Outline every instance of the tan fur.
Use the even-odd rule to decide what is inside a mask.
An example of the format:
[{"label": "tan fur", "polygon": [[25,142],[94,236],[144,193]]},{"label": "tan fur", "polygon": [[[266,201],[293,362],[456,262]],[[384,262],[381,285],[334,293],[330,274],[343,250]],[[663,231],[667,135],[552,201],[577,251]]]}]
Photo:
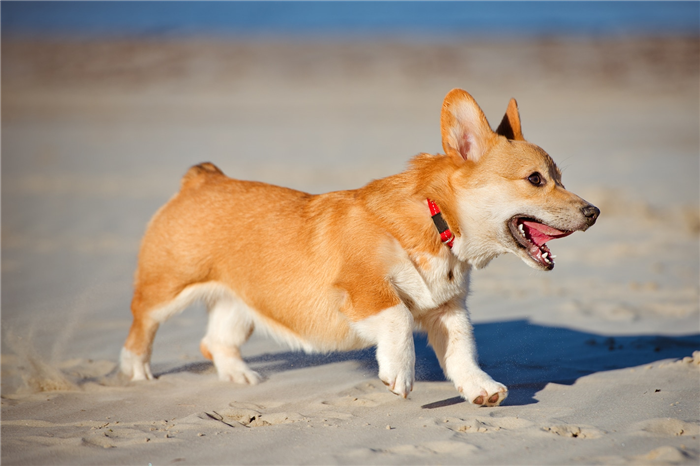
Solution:
[{"label": "tan fur", "polygon": [[[452,90],[444,101],[441,122],[445,155],[417,155],[405,172],[372,182],[359,189],[315,195],[263,183],[230,179],[211,163],[194,166],[183,177],[180,190],[151,220],[142,242],[132,304],[134,320],[124,349],[147,363],[159,323],[188,302],[190,294],[215,301],[218,292],[231,293],[231,305],[253,310],[256,321],[274,333],[282,333],[320,351],[351,349],[369,344],[354,325],[402,304],[408,307],[419,326],[427,327],[433,346],[444,354],[448,343],[440,340],[447,331],[440,317],[462,311],[469,269],[485,265],[493,257],[508,250],[503,225],[489,224],[487,220],[503,210],[508,203],[521,204],[559,215],[563,219],[553,227],[583,230],[585,221],[571,213],[587,203],[563,188],[559,171],[546,153],[523,139],[517,105],[512,99],[498,132],[510,134],[510,139],[493,131],[473,98],[463,90]],[[452,251],[442,244],[432,222],[426,201],[435,200],[457,240]],[[552,180],[542,189],[523,181],[535,170]],[[240,358],[236,345],[241,345],[253,330],[252,322],[245,327],[226,357]],[[507,392],[482,391],[479,399],[485,404],[499,404]],[[405,277],[425,281],[425,290],[418,296]],[[200,347],[205,358],[217,360],[205,340]],[[457,273],[463,283],[452,283]]]}]

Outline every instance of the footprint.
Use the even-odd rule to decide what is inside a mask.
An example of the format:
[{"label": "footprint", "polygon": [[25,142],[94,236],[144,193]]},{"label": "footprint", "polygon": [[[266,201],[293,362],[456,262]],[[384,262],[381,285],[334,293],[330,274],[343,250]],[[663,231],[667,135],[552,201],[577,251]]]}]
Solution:
[{"label": "footprint", "polygon": [[146,424],[137,423],[131,424],[107,423],[97,427],[92,427],[86,434],[80,438],[82,445],[106,448],[114,448],[149,443],[159,443],[172,441],[171,439],[178,437],[182,430],[186,430],[189,426],[187,424],[177,425],[171,421],[159,421]]},{"label": "footprint", "polygon": [[514,417],[477,417],[475,418],[462,419],[460,418],[445,418],[434,421],[437,426],[442,425],[455,432],[462,433],[478,433],[497,432],[503,430],[515,430],[530,427],[534,425],[531,421]]},{"label": "footprint", "polygon": [[[275,413],[262,414],[258,420],[261,421],[262,425],[271,425],[288,424],[307,420],[307,418],[302,415],[298,413],[292,412],[279,412]],[[256,427],[255,426],[251,424],[252,427]]]},{"label": "footprint", "polygon": [[216,420],[232,427],[240,426],[249,427],[259,427],[291,423],[306,420],[301,414],[293,412],[283,412],[263,413],[264,407],[249,403],[231,402],[229,407],[222,410],[205,413],[209,418]]},{"label": "footprint", "polygon": [[248,426],[252,423],[256,424],[253,426],[259,426],[260,422],[258,422],[261,416],[261,412],[253,409],[243,408],[226,408],[222,410],[209,412],[206,414],[213,419],[223,422],[223,423],[234,427],[237,425]]},{"label": "footprint", "polygon": [[171,436],[167,432],[163,433],[149,432],[145,429],[137,428],[136,426],[124,427],[109,426],[89,432],[88,435],[81,438],[83,445],[94,446],[105,448],[114,448],[122,446],[128,446],[157,440],[159,436],[162,440]]},{"label": "footprint", "polygon": [[476,419],[465,421],[458,426],[457,425],[448,427],[451,430],[462,433],[484,433],[498,431],[502,429],[500,427],[496,427],[490,424],[482,422]]},{"label": "footprint", "polygon": [[[96,421],[83,421],[64,423],[53,423],[37,420],[4,421],[2,426],[40,427],[46,430],[50,436],[22,436],[19,442],[27,442],[30,438],[32,443],[48,446],[59,446],[63,447],[72,445],[95,446],[103,448],[113,448],[121,446],[139,444],[149,441],[166,438],[166,434],[172,436],[180,431],[173,430],[174,424],[165,421],[155,422],[149,424],[137,423],[128,423]],[[65,434],[55,434],[51,433],[53,429],[60,429],[59,432],[71,432],[72,437],[65,437]]]},{"label": "footprint", "polygon": [[678,419],[668,418],[656,419],[647,420],[634,424],[631,428],[631,430],[643,435],[666,436],[679,436],[683,435],[692,436],[700,435],[700,426],[697,424],[686,422]]},{"label": "footprint", "polygon": [[543,427],[541,430],[564,437],[579,438],[586,438],[590,439],[599,438],[605,433],[591,426],[578,426],[565,424],[563,425],[558,425]]}]

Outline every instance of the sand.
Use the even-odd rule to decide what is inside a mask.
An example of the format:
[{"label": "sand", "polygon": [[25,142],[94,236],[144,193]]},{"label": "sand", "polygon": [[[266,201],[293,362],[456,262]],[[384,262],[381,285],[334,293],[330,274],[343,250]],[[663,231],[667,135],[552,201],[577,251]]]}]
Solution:
[{"label": "sand", "polygon": [[[697,464],[700,453],[699,51],[697,39],[551,39],[526,42],[256,42],[7,42],[2,46],[2,463],[15,464]],[[131,283],[139,241],[149,218],[175,191],[188,166],[209,159],[233,177],[265,181],[314,192],[351,188],[402,170],[413,154],[440,151],[439,114],[443,96],[456,86],[473,93],[494,126],[500,121],[510,97],[518,98],[526,138],[546,149],[563,169],[565,186],[600,207],[602,214],[595,228],[549,244],[559,259],[552,273],[535,272],[513,256],[503,256],[472,276],[471,309],[482,367],[511,390],[503,407],[478,409],[461,400],[451,383],[445,381],[424,336],[416,334],[417,382],[408,400],[395,397],[378,381],[373,350],[312,356],[294,352],[257,333],[242,349],[246,360],[267,379],[254,387],[218,382],[213,366],[200,355],[197,347],[206,327],[206,311],[197,305],[163,325],[155,341],[153,367],[157,381],[130,384],[117,375],[117,358],[130,324]]]}]

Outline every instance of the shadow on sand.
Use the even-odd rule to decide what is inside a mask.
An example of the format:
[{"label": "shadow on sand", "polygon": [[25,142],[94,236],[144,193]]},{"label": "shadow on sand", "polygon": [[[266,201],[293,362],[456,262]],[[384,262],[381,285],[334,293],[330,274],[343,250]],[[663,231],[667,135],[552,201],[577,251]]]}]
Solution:
[{"label": "shadow on sand", "polygon": [[[638,336],[604,336],[563,328],[542,326],[522,320],[475,324],[474,330],[482,368],[494,378],[508,386],[510,393],[505,405],[524,405],[536,403],[535,394],[551,383],[571,385],[580,377],[598,372],[634,367],[665,359],[682,358],[700,349],[700,334],[677,336],[646,335]],[[378,370],[373,348],[357,351],[310,355],[300,352],[285,352],[268,354],[246,359],[250,366],[265,376],[284,371],[305,368],[351,360],[359,362],[361,369],[375,375]],[[416,364],[416,381],[445,381],[443,372],[424,334],[415,334]],[[172,369],[165,373],[188,371],[200,372],[211,368],[211,363],[197,363]],[[423,406],[429,409],[458,403],[462,401],[459,396]]]}]

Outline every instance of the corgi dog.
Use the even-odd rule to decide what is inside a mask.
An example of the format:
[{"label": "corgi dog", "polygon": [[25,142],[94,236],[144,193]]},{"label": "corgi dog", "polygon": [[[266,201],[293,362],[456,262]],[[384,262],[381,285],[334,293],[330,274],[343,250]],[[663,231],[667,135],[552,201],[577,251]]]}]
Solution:
[{"label": "corgi dog", "polygon": [[420,154],[413,158],[407,171],[371,182],[360,189],[314,195],[268,184],[229,178],[210,162],[194,166],[183,177],[180,190],[152,217],[140,247],[132,305],[133,322],[121,354],[120,370],[132,380],[153,379],[150,362],[154,338],[160,324],[198,299],[208,304],[208,328],[199,348],[205,357],[213,361],[220,379],[243,384],[257,384],[262,378],[242,360],[240,349],[257,327],[296,349],[312,352],[343,351],[375,346],[380,379],[396,394],[406,398],[414,386],[414,330],[425,331],[446,376],[466,400],[475,405],[498,406],[508,395],[507,388],[479,368],[472,327],[466,304],[470,271],[484,267],[499,254],[511,252],[535,269],[550,271],[556,263],[546,242],[592,227],[601,211],[563,187],[560,171],[545,150],[524,140],[516,101],[511,99],[505,115],[495,133],[470,93],[456,88],[447,94],[441,110],[442,155]]}]

